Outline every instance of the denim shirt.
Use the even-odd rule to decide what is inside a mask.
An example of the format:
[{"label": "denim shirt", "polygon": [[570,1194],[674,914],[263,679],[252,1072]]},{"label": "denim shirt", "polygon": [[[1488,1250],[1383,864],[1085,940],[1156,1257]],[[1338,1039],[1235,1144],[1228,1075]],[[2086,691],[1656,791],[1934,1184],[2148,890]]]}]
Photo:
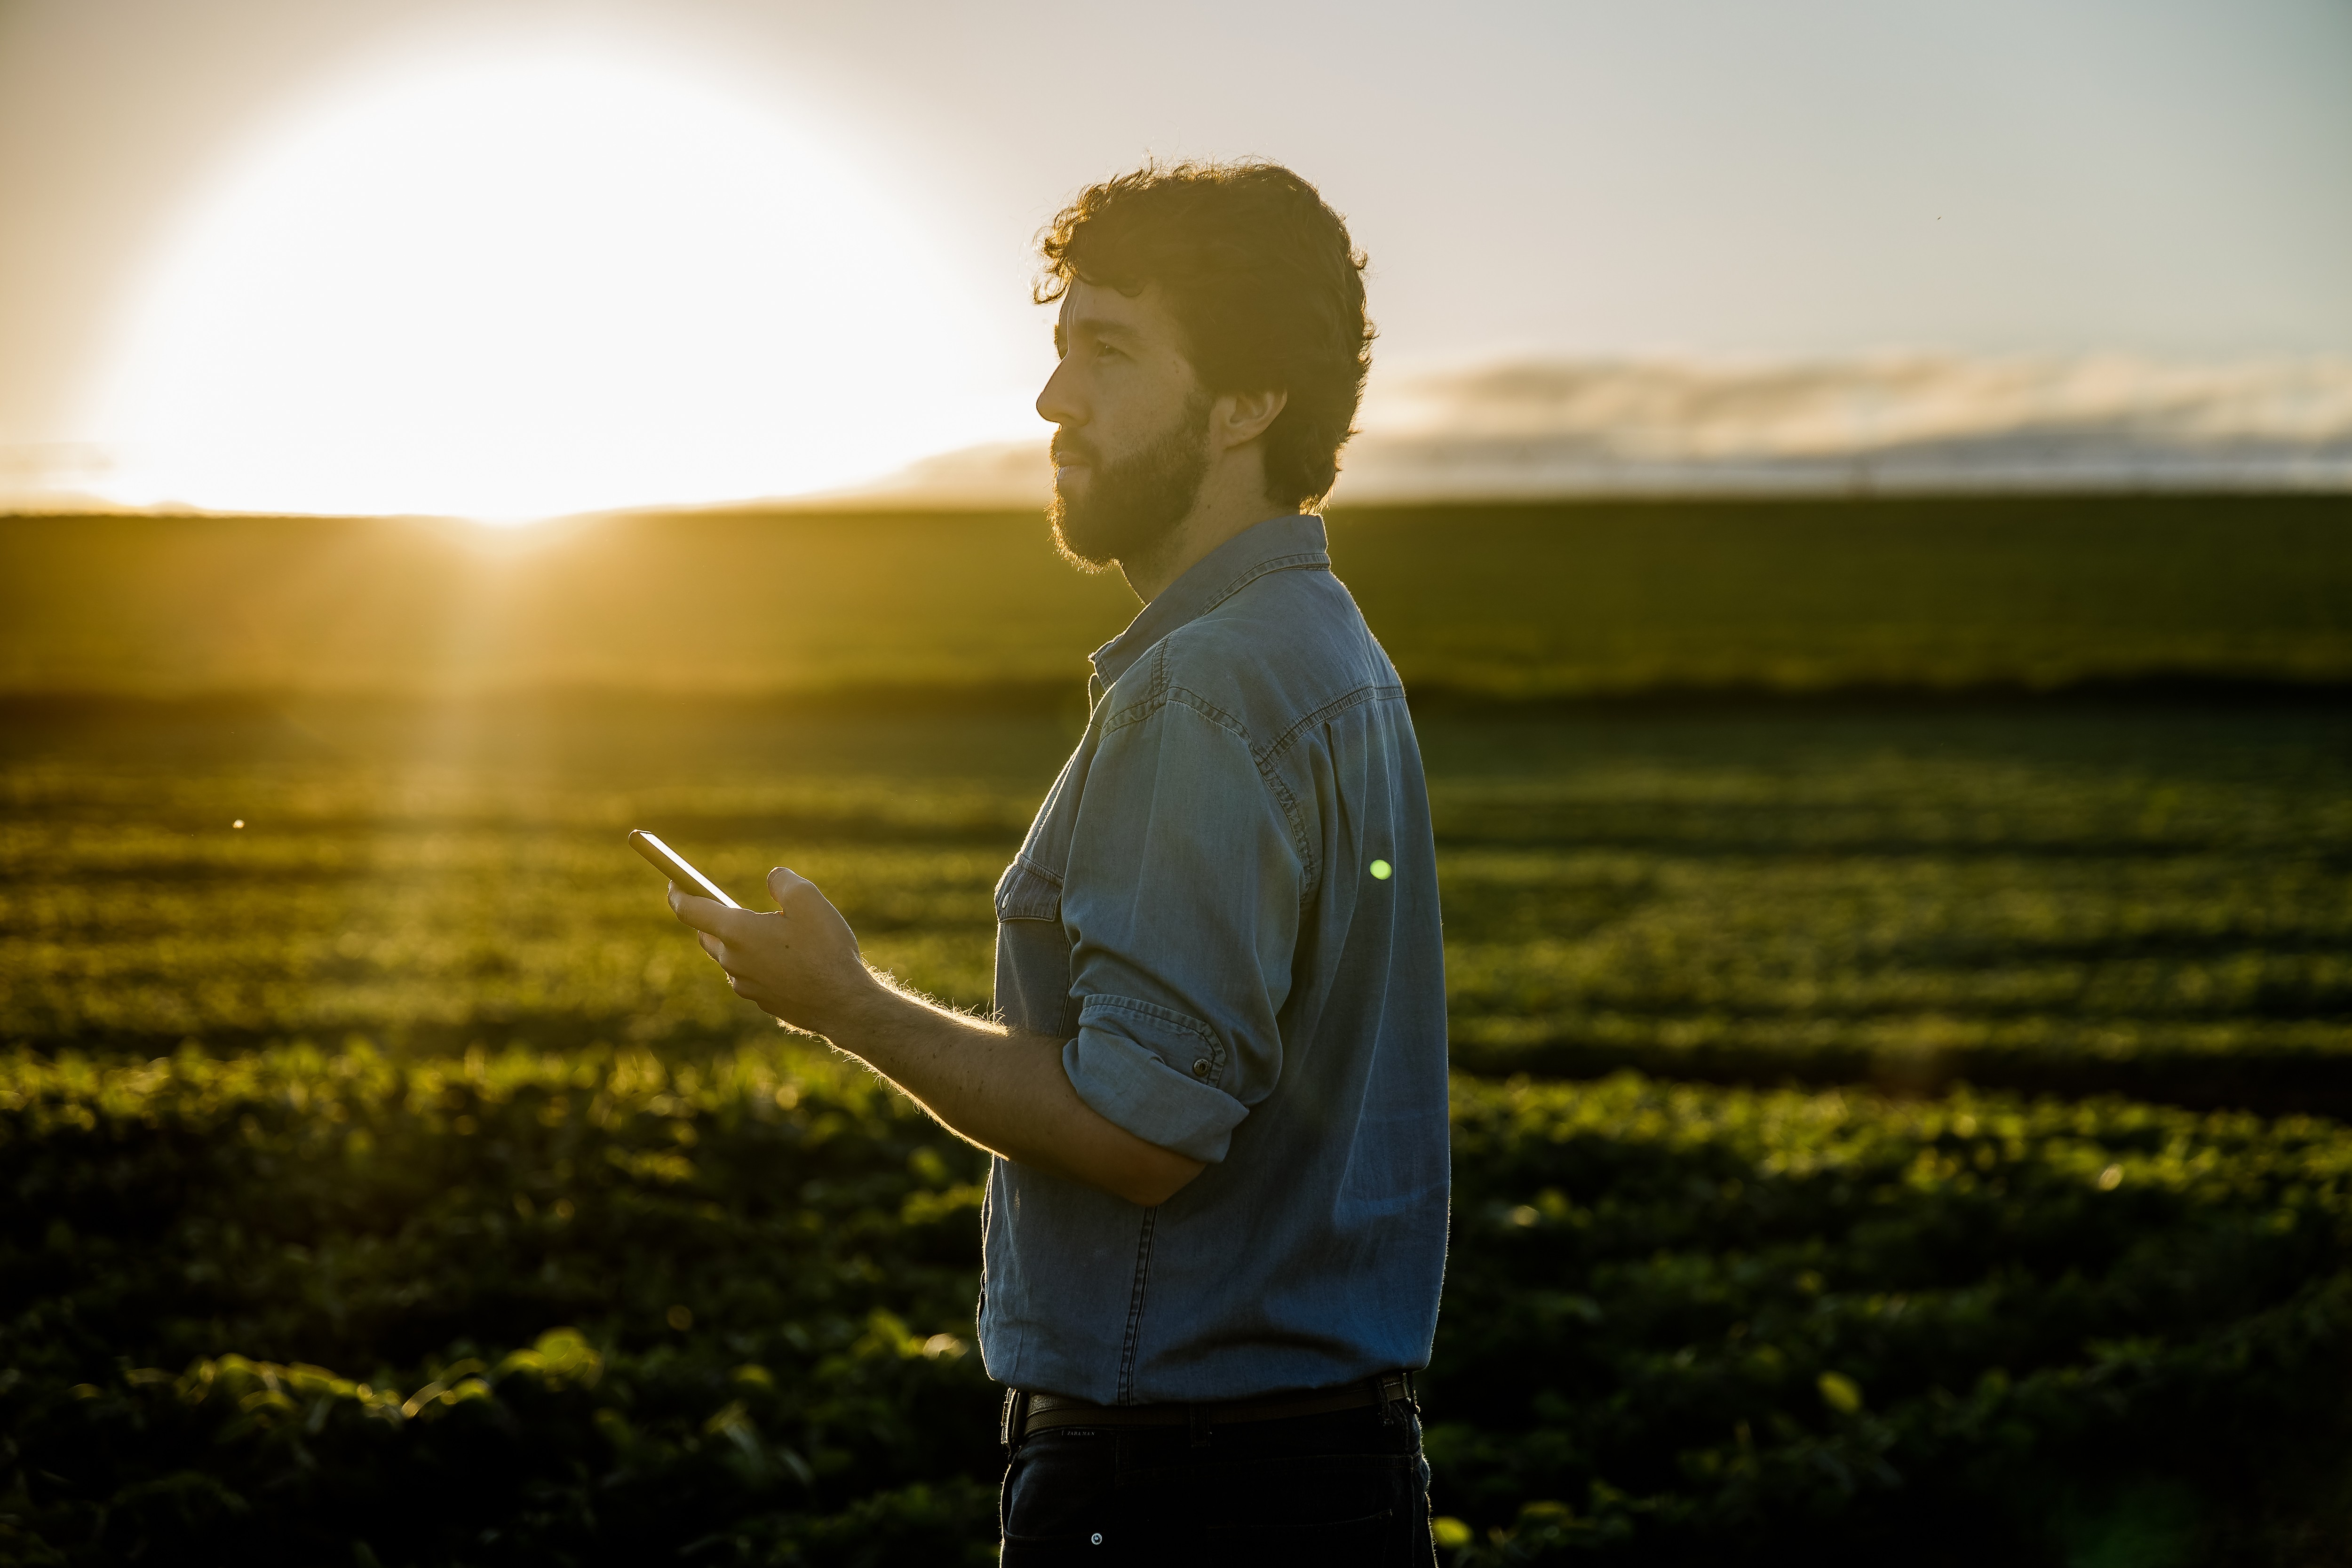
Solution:
[{"label": "denim shirt", "polygon": [[1398,676],[1330,568],[1320,519],[1289,515],[1252,527],[1193,566],[1095,656],[1089,722],[997,889],[996,1006],[1008,1026],[1061,1039],[1067,1078],[1086,1104],[1139,1137],[1208,1164],[1167,1203],[1150,1209],[1025,1165],[995,1161],[986,1198],[979,1340],[990,1375],[1017,1387],[1110,1404],[1213,1401],[1334,1384],[1427,1364],[1443,1279],[1450,1185],[1443,956],[1432,831],[1417,743]]}]

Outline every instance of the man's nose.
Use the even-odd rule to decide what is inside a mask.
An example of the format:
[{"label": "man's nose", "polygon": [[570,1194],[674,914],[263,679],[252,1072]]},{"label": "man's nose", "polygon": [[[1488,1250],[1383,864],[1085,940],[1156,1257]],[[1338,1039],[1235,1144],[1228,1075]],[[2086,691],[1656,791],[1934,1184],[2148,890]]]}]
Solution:
[{"label": "man's nose", "polygon": [[1059,362],[1035,400],[1034,407],[1040,417],[1049,423],[1066,427],[1086,424],[1084,411],[1071,386],[1070,362],[1066,359]]}]

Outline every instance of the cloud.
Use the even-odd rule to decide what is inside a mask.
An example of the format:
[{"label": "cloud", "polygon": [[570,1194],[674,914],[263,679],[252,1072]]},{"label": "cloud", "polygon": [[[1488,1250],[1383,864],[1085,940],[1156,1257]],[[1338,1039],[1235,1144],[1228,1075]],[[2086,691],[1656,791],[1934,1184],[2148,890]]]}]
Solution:
[{"label": "cloud", "polygon": [[1341,497],[1358,500],[1640,492],[1949,490],[2036,489],[2352,488],[2352,360],[2319,358],[2185,365],[2116,355],[2042,360],[1910,353],[1841,361],[1754,363],[1685,361],[1525,362],[1406,380],[1369,401],[1349,456]]},{"label": "cloud", "polygon": [[[1338,500],[1363,502],[1639,494],[1832,493],[2041,489],[2352,489],[2352,359],[2308,357],[2195,364],[2110,354],[2066,358],[1996,358],[1921,353],[1815,362],[1523,361],[1410,378],[1375,390],[1347,453]],[[945,453],[858,493],[893,505],[1041,505],[1048,474],[1043,439]]]}]

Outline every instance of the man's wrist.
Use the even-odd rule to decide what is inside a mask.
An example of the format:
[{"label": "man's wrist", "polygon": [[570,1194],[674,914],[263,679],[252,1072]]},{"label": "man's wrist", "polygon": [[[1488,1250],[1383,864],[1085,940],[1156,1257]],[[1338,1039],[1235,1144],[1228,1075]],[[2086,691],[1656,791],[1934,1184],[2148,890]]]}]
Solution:
[{"label": "man's wrist", "polygon": [[887,1038],[892,1022],[907,1010],[921,1005],[894,988],[886,977],[862,963],[857,977],[847,983],[815,1031],[835,1047],[879,1068],[870,1054],[878,1043]]}]

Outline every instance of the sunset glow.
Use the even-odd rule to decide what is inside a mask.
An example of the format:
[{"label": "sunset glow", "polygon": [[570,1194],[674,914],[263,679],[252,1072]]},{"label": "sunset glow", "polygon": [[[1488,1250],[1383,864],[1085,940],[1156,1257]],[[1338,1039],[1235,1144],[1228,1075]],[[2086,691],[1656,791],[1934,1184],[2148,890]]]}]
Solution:
[{"label": "sunset glow", "polygon": [[246,152],[187,207],[121,321],[87,421],[122,456],[110,500],[252,510],[440,513],[506,521],[592,508],[794,493],[851,484],[923,454],[989,436],[984,326],[929,237],[850,158],[758,97],[654,53],[540,45],[527,53],[419,56],[321,91]]}]

